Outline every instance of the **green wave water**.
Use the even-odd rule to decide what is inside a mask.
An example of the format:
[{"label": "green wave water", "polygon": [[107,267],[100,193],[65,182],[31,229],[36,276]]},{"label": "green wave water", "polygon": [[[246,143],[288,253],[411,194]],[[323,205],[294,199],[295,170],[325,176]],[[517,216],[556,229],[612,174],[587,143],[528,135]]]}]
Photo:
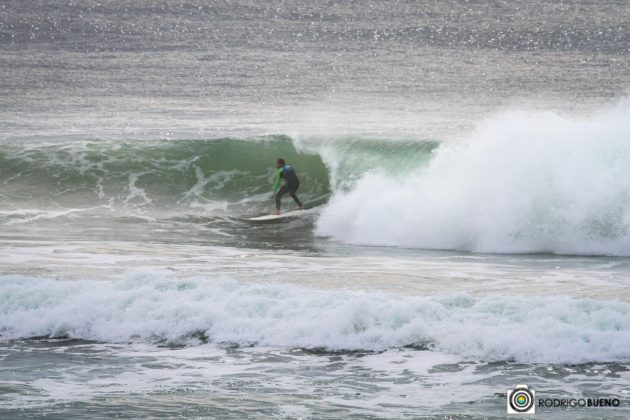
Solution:
[{"label": "green wave water", "polygon": [[275,159],[282,157],[296,168],[302,181],[299,193],[304,199],[322,203],[336,188],[348,188],[369,170],[381,170],[392,174],[401,173],[429,160],[437,142],[395,142],[386,140],[340,139],[304,139],[297,141],[285,135],[275,135],[248,139],[227,138],[206,140],[104,141],[23,144],[9,143],[0,146],[0,192],[5,210],[41,208],[84,208],[88,206],[104,206],[113,211],[129,210],[150,212],[171,210],[212,214],[248,214],[267,210],[271,201]]}]

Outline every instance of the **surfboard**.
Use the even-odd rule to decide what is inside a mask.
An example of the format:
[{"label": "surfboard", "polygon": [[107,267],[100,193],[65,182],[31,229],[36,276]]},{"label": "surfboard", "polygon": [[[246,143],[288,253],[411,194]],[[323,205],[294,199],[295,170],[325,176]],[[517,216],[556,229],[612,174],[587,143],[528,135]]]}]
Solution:
[{"label": "surfboard", "polygon": [[277,221],[289,218],[298,217],[306,213],[304,210],[293,210],[291,211],[283,212],[279,215],[275,215],[271,214],[248,218],[244,218],[243,220],[251,222],[268,222]]}]

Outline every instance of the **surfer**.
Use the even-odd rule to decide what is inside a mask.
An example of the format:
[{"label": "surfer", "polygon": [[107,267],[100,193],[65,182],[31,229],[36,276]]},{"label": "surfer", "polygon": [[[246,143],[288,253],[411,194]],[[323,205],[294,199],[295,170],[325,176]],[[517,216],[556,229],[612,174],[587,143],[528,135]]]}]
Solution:
[{"label": "surfer", "polygon": [[[295,171],[291,166],[287,165],[283,158],[279,158],[276,162],[276,176],[273,187],[273,191],[275,195],[276,207],[276,211],[272,214],[280,215],[281,201],[282,196],[288,192],[301,209],[304,207],[296,195],[296,192],[299,187],[299,180]],[[281,179],[284,179],[284,183],[281,187]]]}]

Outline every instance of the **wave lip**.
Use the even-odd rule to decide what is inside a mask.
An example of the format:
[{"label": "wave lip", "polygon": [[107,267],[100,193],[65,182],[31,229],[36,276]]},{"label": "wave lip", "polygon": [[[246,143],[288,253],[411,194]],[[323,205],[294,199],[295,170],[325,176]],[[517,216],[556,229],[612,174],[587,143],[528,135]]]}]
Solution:
[{"label": "wave lip", "polygon": [[630,256],[630,100],[611,110],[602,111],[588,119],[573,119],[546,112],[531,113],[517,112],[504,114],[482,124],[472,136],[462,143],[441,146],[427,167],[403,173],[370,172],[361,178],[351,191],[337,193],[319,219],[317,233],[346,243],[503,253],[545,253]]},{"label": "wave lip", "polygon": [[73,281],[4,276],[0,280],[0,335],[4,340],[34,337],[66,337],[107,342],[148,341],[187,341],[201,335],[214,342],[299,348],[323,348],[331,350],[357,350],[380,351],[389,348],[419,345],[477,360],[515,360],[521,362],[572,363],[618,361],[630,361],[630,303],[618,301],[599,301],[561,297],[520,298],[501,296],[474,297],[463,294],[452,296],[400,296],[378,293],[320,290],[308,290],[285,284],[242,284],[226,278],[217,280],[198,278],[176,280],[145,272],[128,274],[122,281]]}]

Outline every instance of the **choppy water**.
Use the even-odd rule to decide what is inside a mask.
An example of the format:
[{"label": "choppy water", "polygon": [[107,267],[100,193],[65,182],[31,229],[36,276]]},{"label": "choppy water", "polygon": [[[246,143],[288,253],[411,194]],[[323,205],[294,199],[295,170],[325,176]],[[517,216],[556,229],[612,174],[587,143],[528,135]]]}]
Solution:
[{"label": "choppy water", "polygon": [[[621,407],[575,410],[540,408],[540,418],[627,418],[630,408],[630,196],[629,8],[626,1],[512,2],[198,2],[144,1],[4,2],[0,12],[0,418],[173,417],[386,418],[505,417],[507,388],[525,382],[546,398],[617,396]],[[242,218],[270,211],[274,160],[281,155],[297,169],[303,183],[299,193],[310,207],[303,217],[276,224],[253,225]]]}]

